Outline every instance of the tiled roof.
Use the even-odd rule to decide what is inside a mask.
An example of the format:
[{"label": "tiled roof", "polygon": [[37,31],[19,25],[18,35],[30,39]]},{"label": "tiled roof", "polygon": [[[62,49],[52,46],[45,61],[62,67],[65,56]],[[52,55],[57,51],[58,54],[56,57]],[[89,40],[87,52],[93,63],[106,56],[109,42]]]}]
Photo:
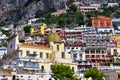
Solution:
[{"label": "tiled roof", "polygon": [[11,74],[12,70],[9,70],[0,68],[0,73],[3,73],[9,75]]},{"label": "tiled roof", "polygon": [[21,47],[22,45],[22,47],[33,48],[40,49],[51,50],[50,48],[44,45],[31,44],[27,43],[22,43]]}]

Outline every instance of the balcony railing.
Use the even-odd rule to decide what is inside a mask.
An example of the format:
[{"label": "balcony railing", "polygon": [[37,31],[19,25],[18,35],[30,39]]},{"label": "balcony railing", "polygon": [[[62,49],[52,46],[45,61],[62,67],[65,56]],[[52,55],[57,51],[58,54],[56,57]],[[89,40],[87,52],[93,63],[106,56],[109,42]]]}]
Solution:
[{"label": "balcony railing", "polygon": [[85,46],[85,44],[83,43],[65,43],[65,46]]}]

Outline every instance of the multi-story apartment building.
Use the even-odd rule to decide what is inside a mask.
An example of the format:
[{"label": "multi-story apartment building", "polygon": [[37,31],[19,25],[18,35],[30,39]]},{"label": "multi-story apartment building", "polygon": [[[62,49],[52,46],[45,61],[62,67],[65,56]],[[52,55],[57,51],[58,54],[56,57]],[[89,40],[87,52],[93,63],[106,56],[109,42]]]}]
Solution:
[{"label": "multi-story apartment building", "polygon": [[61,33],[59,33],[62,40],[82,40],[82,31],[80,30],[74,30],[64,29],[59,32]]},{"label": "multi-story apartment building", "polygon": [[92,64],[97,66],[105,64],[104,62],[111,60],[110,59],[110,57],[108,53],[107,52],[107,43],[109,43],[110,42],[109,37],[110,36],[103,35],[91,34],[93,35],[84,34],[83,36],[83,40],[84,40],[86,44],[85,49],[85,56],[86,60],[90,60],[92,63]]},{"label": "multi-story apartment building", "polygon": [[98,34],[109,34],[107,35],[111,34],[115,34],[115,31],[113,27],[96,27],[96,30]]}]

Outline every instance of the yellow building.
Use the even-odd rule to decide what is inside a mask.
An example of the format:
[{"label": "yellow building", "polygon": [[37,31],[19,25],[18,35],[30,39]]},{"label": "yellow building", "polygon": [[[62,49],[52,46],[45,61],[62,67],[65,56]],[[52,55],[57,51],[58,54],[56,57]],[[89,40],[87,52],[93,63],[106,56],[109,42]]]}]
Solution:
[{"label": "yellow building", "polygon": [[111,35],[110,38],[112,40],[120,40],[120,35]]},{"label": "yellow building", "polygon": [[45,33],[44,29],[45,30],[46,27],[47,29],[47,25],[45,24],[43,24],[38,27],[32,27],[30,33],[30,35],[44,35]]},{"label": "yellow building", "polygon": [[[39,68],[46,72],[50,72],[51,70],[51,65],[55,63],[62,63],[68,65],[70,65],[75,71],[76,73],[77,71],[77,65],[73,63],[72,63],[71,59],[70,54],[64,52],[62,47],[65,45],[61,44],[63,45],[60,45],[60,49],[61,51],[56,52],[49,48],[44,45],[40,45],[30,44],[22,43],[24,44],[20,44],[19,47],[20,48],[19,53],[20,62],[18,63],[23,63],[23,68],[26,69],[30,70],[28,69],[40,70],[39,69]],[[29,68],[30,66],[31,65],[24,65],[28,63],[27,62],[30,63],[31,61],[31,64],[35,64],[30,67],[32,68]],[[52,47],[57,46],[59,45],[59,44],[57,45],[57,44]],[[57,47],[56,49],[58,49]],[[26,67],[28,66],[28,68]]]},{"label": "yellow building", "polygon": [[120,41],[117,41],[117,48],[120,48]]},{"label": "yellow building", "polygon": [[119,49],[120,45],[120,35],[111,35],[110,38],[110,40],[114,40],[118,43],[116,45]]}]

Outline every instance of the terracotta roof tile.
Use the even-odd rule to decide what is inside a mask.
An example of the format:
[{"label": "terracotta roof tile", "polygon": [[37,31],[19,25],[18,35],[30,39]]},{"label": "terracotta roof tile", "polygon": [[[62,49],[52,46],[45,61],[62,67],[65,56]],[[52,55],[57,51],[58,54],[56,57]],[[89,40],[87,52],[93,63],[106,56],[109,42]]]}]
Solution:
[{"label": "terracotta roof tile", "polygon": [[26,43],[22,43],[21,47],[22,45],[22,47],[35,48],[40,49],[51,50],[50,48],[45,45],[32,44]]},{"label": "terracotta roof tile", "polygon": [[0,68],[0,72],[4,73],[5,74],[9,74],[7,75],[11,74],[12,70],[9,70]]}]

